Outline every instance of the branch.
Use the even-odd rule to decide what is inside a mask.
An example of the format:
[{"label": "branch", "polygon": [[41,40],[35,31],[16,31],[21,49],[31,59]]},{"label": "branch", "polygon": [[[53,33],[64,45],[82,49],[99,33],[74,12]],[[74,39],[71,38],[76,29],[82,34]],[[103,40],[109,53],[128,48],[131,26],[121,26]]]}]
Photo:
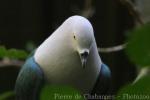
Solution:
[{"label": "branch", "polygon": [[141,70],[140,68],[140,73],[139,71],[138,75],[132,84],[135,84],[137,82],[143,77],[147,75],[150,75],[149,72],[150,74],[150,67],[148,66],[143,67]]},{"label": "branch", "polygon": [[82,11],[81,9],[80,15],[83,16],[87,18],[89,18],[93,16],[95,12],[93,11],[95,11],[93,6],[92,5],[92,0],[85,0],[84,7]]},{"label": "branch", "polygon": [[4,59],[0,61],[0,68],[3,67],[10,66],[21,67],[24,63],[24,61],[18,60],[11,60],[8,58],[4,58]]},{"label": "branch", "polygon": [[130,1],[132,0],[120,0],[121,3],[125,6],[126,6],[129,12],[137,21],[140,25],[143,25],[144,23],[138,10],[137,11],[137,7]]},{"label": "branch", "polygon": [[105,53],[117,52],[122,50],[126,47],[127,43],[126,43],[124,44],[123,44],[116,46],[104,48],[98,48],[98,52]]}]

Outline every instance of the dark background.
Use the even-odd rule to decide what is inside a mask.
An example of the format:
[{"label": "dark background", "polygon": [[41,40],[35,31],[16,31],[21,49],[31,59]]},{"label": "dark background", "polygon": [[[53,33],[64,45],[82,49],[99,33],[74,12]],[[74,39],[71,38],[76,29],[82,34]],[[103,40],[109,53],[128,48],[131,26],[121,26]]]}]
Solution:
[{"label": "dark background", "polygon": [[[80,11],[84,9],[84,5],[86,0],[1,0],[0,3],[0,45],[3,45],[8,48],[26,49],[26,44],[31,40],[37,47],[44,40],[67,18],[72,15],[80,14]],[[134,20],[128,11],[126,7],[119,2],[119,0],[92,0],[92,4],[94,11],[94,13],[89,19],[93,26],[96,40],[98,47],[109,47],[121,44],[126,42],[127,36],[126,32],[134,27]],[[134,66],[128,59],[123,49],[122,51],[110,53],[100,53],[102,60],[110,67],[112,74],[112,87],[110,92],[113,94],[117,92],[119,88],[128,83],[132,81],[136,76],[136,70]],[[0,68],[0,93],[13,89],[16,77],[20,68],[9,66],[10,67]]]}]

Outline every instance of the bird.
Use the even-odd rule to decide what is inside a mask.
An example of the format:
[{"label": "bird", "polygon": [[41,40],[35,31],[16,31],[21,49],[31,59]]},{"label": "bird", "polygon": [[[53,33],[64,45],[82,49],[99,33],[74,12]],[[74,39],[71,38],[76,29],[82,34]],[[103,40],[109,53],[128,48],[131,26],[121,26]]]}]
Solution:
[{"label": "bird", "polygon": [[67,19],[39,46],[35,49],[35,50],[27,59],[19,72],[15,85],[15,91],[16,99],[19,100],[38,100],[41,90],[45,83],[45,82],[50,85],[52,84],[61,85],[67,85],[79,90],[81,93],[85,94],[89,93],[90,94],[105,94],[110,89],[111,72],[108,66],[102,62],[98,51],[93,29],[92,25],[88,19],[82,16],[78,15],[74,15],[72,16],[71,16]]}]

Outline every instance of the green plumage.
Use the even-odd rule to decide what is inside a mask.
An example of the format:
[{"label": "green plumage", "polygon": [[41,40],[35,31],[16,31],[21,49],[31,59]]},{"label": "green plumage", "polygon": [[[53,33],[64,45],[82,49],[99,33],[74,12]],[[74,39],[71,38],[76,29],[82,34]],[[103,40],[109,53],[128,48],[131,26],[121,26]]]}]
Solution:
[{"label": "green plumage", "polygon": [[38,100],[37,97],[38,99],[38,94],[39,94],[44,81],[43,78],[43,73],[38,64],[35,62],[33,57],[30,57],[22,67],[22,68],[20,72],[16,81],[15,89],[16,97],[17,100]]}]

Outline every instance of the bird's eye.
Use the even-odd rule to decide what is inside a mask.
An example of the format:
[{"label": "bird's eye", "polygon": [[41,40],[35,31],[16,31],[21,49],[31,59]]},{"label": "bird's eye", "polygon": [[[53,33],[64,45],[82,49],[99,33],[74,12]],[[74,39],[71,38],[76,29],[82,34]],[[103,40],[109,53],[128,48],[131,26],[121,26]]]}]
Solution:
[{"label": "bird's eye", "polygon": [[73,38],[76,39],[76,36],[74,34]]}]

